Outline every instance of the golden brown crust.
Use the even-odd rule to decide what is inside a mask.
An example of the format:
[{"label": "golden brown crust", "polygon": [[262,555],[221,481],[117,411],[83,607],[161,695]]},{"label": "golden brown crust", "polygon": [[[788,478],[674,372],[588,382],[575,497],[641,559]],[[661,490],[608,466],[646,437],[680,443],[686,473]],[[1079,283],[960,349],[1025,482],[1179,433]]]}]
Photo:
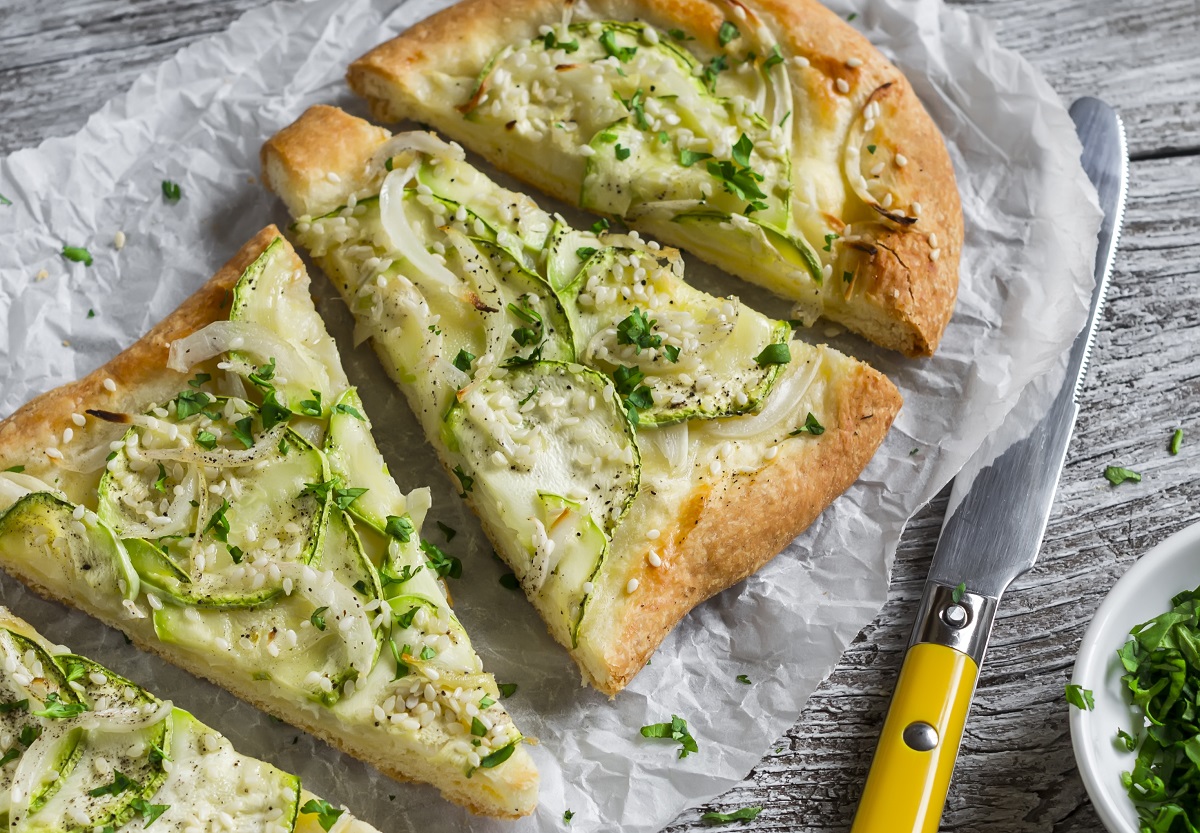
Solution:
[{"label": "golden brown crust", "polygon": [[[677,507],[671,525],[661,529],[663,567],[648,568],[642,540],[637,552],[609,554],[610,561],[635,565],[615,583],[621,586],[634,577],[642,585],[635,594],[623,595],[612,607],[611,620],[594,628],[594,641],[582,637],[578,648],[568,648],[591,683],[610,696],[620,691],[644,665],[653,650],[687,612],[701,602],[755,572],[778,553],[854,481],[880,445],[901,405],[900,394],[886,377],[867,366],[822,347],[825,359],[831,363],[826,430],[821,436],[783,442],[777,457],[754,473],[697,483],[690,496]],[[354,123],[361,120],[330,108],[313,108],[265,145],[266,184],[305,212],[314,210],[302,183],[318,180],[322,163],[304,154],[312,131],[346,130],[342,138],[358,136],[357,158],[342,159],[340,164],[357,171],[373,155],[380,140],[367,140]],[[389,373],[396,368],[377,342],[375,347]],[[440,445],[437,451],[448,473],[454,462]],[[276,178],[269,171],[302,171],[304,176]],[[483,514],[479,513],[490,538],[499,540]]]},{"label": "golden brown crust", "polygon": [[[119,436],[126,429],[89,416],[84,428],[75,425],[71,416],[93,408],[125,413],[139,413],[176,395],[191,375],[166,368],[171,342],[228,316],[233,288],[243,273],[281,235],[274,225],[264,228],[189,299],[134,344],[89,375],[36,397],[0,424],[0,469],[23,464],[26,472],[62,489],[72,501],[93,506],[99,471],[79,475],[67,469],[101,444],[106,452],[114,428]],[[147,619],[129,619],[86,595],[70,595],[48,585],[41,573],[19,560],[6,560],[2,567],[41,596],[81,610],[128,635],[137,647],[225,688],[238,697],[314,735],[349,754],[366,761],[397,780],[417,779],[434,783],[447,798],[476,813],[501,818],[516,818],[531,813],[535,806],[538,775],[532,760],[523,747],[506,762],[503,771],[508,795],[502,795],[478,777],[469,782],[460,771],[449,772],[444,765],[428,766],[410,759],[404,772],[387,750],[346,737],[334,727],[312,720],[312,712],[300,709],[285,698],[268,696],[238,672],[226,672],[179,647],[160,643]],[[303,270],[303,263],[285,238],[284,250],[294,270]],[[64,455],[62,462],[46,455],[44,449],[58,445]],[[76,433],[70,443],[60,444],[59,439],[68,427]],[[103,383],[109,378],[117,385],[110,393]]]},{"label": "golden brown crust", "polygon": [[884,438],[901,404],[899,392],[883,375],[855,362],[853,371],[840,376],[827,398],[837,403],[836,421],[830,421],[823,436],[785,443],[775,460],[752,474],[727,476],[714,487],[698,486],[678,512],[673,528],[663,531],[656,550],[663,561],[660,567],[651,567],[644,557],[632,560],[636,566],[621,580],[638,579],[639,591],[626,597],[619,633],[606,657],[608,677],[601,689],[611,695],[621,690],[643,667],[661,641],[693,607],[758,571],[808,526],[855,481]]},{"label": "golden brown crust", "polygon": [[[916,203],[923,213],[910,229],[890,224],[881,227],[874,250],[857,261],[866,279],[855,278],[854,298],[826,304],[826,316],[912,357],[933,354],[955,305],[963,233],[961,210],[952,164],[938,130],[904,76],[850,25],[814,0],[731,0],[728,6],[762,18],[779,41],[784,57],[807,60],[805,69],[787,63],[797,103],[798,154],[806,145],[829,143],[839,148],[851,122],[877,90],[888,87],[887,160],[899,153],[908,165],[891,166],[883,175],[898,204],[908,211]],[[351,64],[347,77],[352,89],[367,98],[374,116],[389,121],[412,118],[429,123],[470,146],[488,160],[559,199],[578,201],[578,185],[548,173],[552,165],[532,161],[461,117],[455,108],[470,100],[478,74],[501,46],[534,38],[540,26],[557,24],[562,18],[563,0],[465,0],[424,20]],[[711,0],[590,0],[586,4],[589,19],[640,19],[662,30],[681,28],[712,54],[718,52],[717,33],[727,14]],[[661,226],[652,230],[673,243]]]}]

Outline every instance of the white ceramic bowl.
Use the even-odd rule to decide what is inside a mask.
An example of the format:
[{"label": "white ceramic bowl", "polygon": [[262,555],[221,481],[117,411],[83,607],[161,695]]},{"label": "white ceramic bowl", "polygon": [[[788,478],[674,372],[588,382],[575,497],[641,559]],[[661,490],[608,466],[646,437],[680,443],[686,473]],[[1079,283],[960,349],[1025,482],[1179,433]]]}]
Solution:
[{"label": "white ceramic bowl", "polygon": [[1124,644],[1131,628],[1169,610],[1172,596],[1200,585],[1200,524],[1194,524],[1160,543],[1138,560],[1110,591],[1085,634],[1074,668],[1072,682],[1094,691],[1095,709],[1087,712],[1070,706],[1070,729],[1077,766],[1096,811],[1110,833],[1138,833],[1137,817],[1120,779],[1121,772],[1130,770],[1137,756],[1114,743],[1118,727],[1135,734],[1131,727],[1142,725],[1127,702],[1120,678],[1124,672],[1115,652]]}]

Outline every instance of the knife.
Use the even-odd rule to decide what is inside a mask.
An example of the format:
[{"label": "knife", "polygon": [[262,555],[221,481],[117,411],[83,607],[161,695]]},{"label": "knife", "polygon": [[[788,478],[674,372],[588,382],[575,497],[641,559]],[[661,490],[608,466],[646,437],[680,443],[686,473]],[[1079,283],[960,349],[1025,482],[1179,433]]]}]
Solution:
[{"label": "knife", "polygon": [[956,478],[910,641],[850,833],[937,833],[964,727],[999,600],[1012,581],[1030,569],[1036,561],[1078,411],[1077,393],[1086,371],[1114,259],[1125,202],[1128,166],[1124,130],[1119,116],[1106,103],[1094,98],[1081,98],[1071,106],[1070,113],[1083,146],[1082,164],[1098,193],[1104,216],[1100,230],[1090,314],[1069,353],[1066,378],[1047,413],[1028,434],[974,474]]}]

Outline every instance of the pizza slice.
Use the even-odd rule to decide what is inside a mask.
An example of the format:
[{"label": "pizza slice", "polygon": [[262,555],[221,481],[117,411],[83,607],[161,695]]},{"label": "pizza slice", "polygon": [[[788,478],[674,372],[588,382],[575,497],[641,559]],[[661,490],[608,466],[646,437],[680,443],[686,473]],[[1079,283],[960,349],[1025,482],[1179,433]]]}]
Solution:
[{"label": "pizza slice", "polygon": [[811,523],[834,498],[853,483],[882,440],[900,404],[896,389],[878,372],[833,350],[791,340],[790,328],[730,298],[716,298],[686,284],[679,253],[636,235],[576,230],[520,194],[501,188],[464,161],[462,149],[423,132],[396,135],[330,107],[314,107],[263,147],[265,179],[298,218],[293,231],[334,282],[413,409],[451,476],[556,639],[568,649],[589,682],[610,695],[620,691],[644,665],[663,638],[692,607],[757,570]]},{"label": "pizza slice", "polygon": [[402,494],[372,439],[370,423],[309,294],[309,280],[295,251],[271,226],[261,232],[189,300],[130,348],[85,378],[39,396],[0,424],[0,566],[44,595],[72,605],[125,632],[141,648],[152,651],[396,777],[430,782],[452,800],[481,813],[503,817],[527,814],[536,803],[537,773],[497,690],[447,601],[444,582],[462,566],[419,535],[429,504],[428,489]]},{"label": "pizza slice", "polygon": [[955,303],[963,228],[953,169],[941,136],[903,75],[845,21],[812,0],[464,0],[413,27],[352,63],[348,80],[381,120],[413,119],[433,126],[507,171],[560,199],[628,224],[795,302],[793,317],[810,324],[821,315],[889,348],[914,356],[934,353]]},{"label": "pizza slice", "polygon": [[146,830],[219,830],[269,833],[373,833],[376,829],[303,789],[299,778],[264,762],[238,753],[226,738],[191,715],[96,662],[49,641],[28,624],[0,606],[0,747],[0,822],[12,833],[47,831],[96,831],[136,833]]}]

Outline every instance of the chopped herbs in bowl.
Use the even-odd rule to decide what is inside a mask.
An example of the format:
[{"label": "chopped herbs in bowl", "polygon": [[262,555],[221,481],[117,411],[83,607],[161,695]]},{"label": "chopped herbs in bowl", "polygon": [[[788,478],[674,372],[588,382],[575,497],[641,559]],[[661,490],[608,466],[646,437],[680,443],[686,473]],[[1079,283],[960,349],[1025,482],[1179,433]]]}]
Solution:
[{"label": "chopped herbs in bowl", "polygon": [[1080,773],[1099,816],[1111,833],[1200,833],[1200,527],[1198,523],[1170,537],[1144,555],[1116,584],[1098,610],[1080,649],[1072,679],[1065,692],[1073,745]]}]

